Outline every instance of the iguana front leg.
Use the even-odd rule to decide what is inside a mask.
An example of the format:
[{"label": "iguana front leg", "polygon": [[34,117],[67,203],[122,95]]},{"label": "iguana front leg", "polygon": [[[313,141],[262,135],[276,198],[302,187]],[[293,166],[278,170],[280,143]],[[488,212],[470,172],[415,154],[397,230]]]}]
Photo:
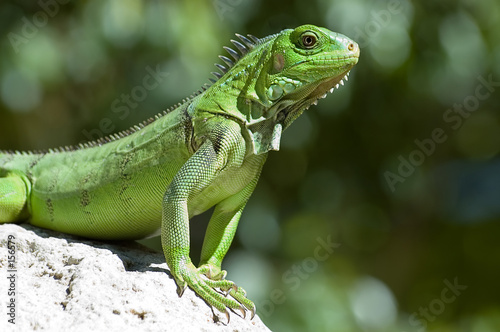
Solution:
[{"label": "iguana front leg", "polygon": [[[258,173],[248,185],[240,192],[227,198],[217,205],[207,228],[201,254],[200,265],[198,270],[212,280],[223,280],[226,275],[226,271],[221,269],[222,261],[226,254],[233,240],[238,224],[242,212],[257,183],[261,168],[265,161],[267,155],[262,155],[258,156],[252,156],[248,162],[251,169],[258,169]],[[240,287],[230,290],[230,295],[245,306],[251,313],[252,319],[255,314],[255,305],[245,297],[247,293]]]},{"label": "iguana front leg", "polygon": [[[225,170],[241,166],[243,162],[246,149],[239,125],[231,121],[216,123],[216,127],[209,131],[210,136],[197,151],[180,169],[169,186],[164,196],[161,235],[162,245],[166,260],[178,286],[178,293],[180,297],[188,285],[210,305],[225,313],[228,317],[227,308],[237,309],[243,311],[240,302],[247,307],[254,308],[253,304],[244,297],[243,291],[237,288],[233,282],[223,279],[224,274],[220,274],[220,264],[231,242],[242,210],[255,185],[256,179],[249,179],[248,183],[242,191],[228,198],[217,197],[218,189],[214,187],[215,179]],[[220,202],[212,218],[210,229],[207,233],[208,240],[206,242],[205,259],[206,264],[200,269],[196,269],[189,256],[189,200],[205,190],[211,191],[210,199],[214,204]],[[233,293],[235,299],[224,296],[220,291]],[[217,271],[215,275],[209,272],[211,267]],[[223,230],[215,230],[221,226]]]}]

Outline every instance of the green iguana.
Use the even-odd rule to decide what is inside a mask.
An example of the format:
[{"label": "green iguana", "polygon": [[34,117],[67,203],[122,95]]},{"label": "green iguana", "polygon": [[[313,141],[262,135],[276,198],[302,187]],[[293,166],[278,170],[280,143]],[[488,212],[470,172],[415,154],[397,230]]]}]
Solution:
[{"label": "green iguana", "polygon": [[[0,223],[26,221],[36,226],[95,239],[139,239],[151,236],[160,231],[162,246],[166,261],[177,284],[179,297],[188,285],[211,306],[226,314],[229,321],[228,308],[240,310],[245,317],[245,308],[255,315],[255,305],[247,298],[244,290],[225,278],[226,272],[220,267],[233,239],[243,209],[255,187],[269,150],[278,150],[282,132],[303,112],[341,84],[358,60],[359,48],[355,42],[340,34],[311,25],[304,25],[294,29],[288,29],[261,39],[235,34],[241,41],[230,40],[240,52],[224,47],[234,60],[220,55],[225,65],[215,64],[221,71],[214,73],[216,78],[184,102],[127,131],[74,147],[66,147],[40,152],[0,152]],[[209,209],[215,207],[206,232],[198,268],[192,263],[189,255],[190,245],[189,218]]]}]

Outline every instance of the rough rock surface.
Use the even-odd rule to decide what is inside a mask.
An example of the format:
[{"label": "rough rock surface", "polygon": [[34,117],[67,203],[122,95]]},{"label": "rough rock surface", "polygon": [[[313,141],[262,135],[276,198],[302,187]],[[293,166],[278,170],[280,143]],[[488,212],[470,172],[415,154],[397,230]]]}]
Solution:
[{"label": "rough rock surface", "polygon": [[[36,330],[59,331],[240,331],[269,331],[257,315],[253,320],[241,318],[237,313],[231,312],[231,319],[228,325],[224,314],[214,311],[188,288],[180,299],[177,295],[175,283],[169,272],[162,254],[153,252],[134,242],[118,242],[110,243],[88,240],[42,229],[25,224],[0,224],[0,296],[1,301],[0,331],[27,331]],[[7,294],[10,283],[8,269],[8,256],[7,243],[9,235],[14,235],[16,264],[15,293],[15,326],[8,322],[9,318],[7,304],[11,297]],[[214,322],[214,312],[217,316]]]}]

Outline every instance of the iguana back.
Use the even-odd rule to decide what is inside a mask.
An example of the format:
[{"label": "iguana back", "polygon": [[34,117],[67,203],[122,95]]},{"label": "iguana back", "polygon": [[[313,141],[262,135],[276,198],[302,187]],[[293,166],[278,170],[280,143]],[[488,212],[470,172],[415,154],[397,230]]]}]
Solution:
[{"label": "iguana back", "polygon": [[30,195],[27,204],[30,224],[67,233],[102,239],[139,239],[154,234],[160,227],[163,192],[179,169],[193,153],[191,144],[190,117],[187,113],[188,104],[184,104],[148,125],[122,138],[103,144],[95,143],[86,148],[70,147],[67,152],[63,149],[40,153],[0,154],[0,169],[3,173],[16,170],[26,175]]}]

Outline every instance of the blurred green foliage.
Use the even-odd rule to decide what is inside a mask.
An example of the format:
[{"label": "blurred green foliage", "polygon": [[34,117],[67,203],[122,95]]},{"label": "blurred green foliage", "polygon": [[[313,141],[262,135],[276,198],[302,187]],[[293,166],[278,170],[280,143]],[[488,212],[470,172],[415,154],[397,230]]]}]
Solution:
[{"label": "blurred green foliage", "polygon": [[[206,82],[213,65],[235,32],[263,36],[306,23],[316,24],[342,33],[360,42],[361,57],[347,85],[306,112],[285,134],[281,151],[270,155],[261,180],[241,220],[235,244],[224,262],[230,278],[244,286],[257,305],[261,318],[275,331],[426,331],[498,331],[500,327],[499,246],[500,222],[500,3],[496,0],[423,1],[383,0],[245,1],[240,0],[188,1],[92,0],[86,1],[27,0],[0,2],[0,149],[38,149],[78,143],[124,129],[159,112],[181,100]],[[201,216],[192,221],[193,257],[197,256],[208,216]]]}]

